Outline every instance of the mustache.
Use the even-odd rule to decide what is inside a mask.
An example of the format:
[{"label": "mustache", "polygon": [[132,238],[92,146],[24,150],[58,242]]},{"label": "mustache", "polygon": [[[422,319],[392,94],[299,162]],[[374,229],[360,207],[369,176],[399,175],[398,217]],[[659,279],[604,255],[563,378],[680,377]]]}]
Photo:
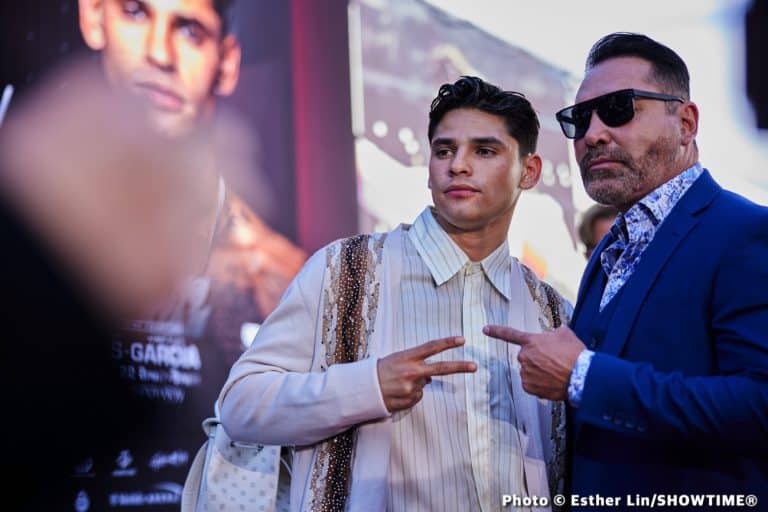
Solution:
[{"label": "mustache", "polygon": [[156,71],[140,69],[135,71],[129,76],[129,85],[144,84],[150,84],[172,92],[182,98],[186,98],[174,80],[162,73]]},{"label": "mustache", "polygon": [[618,148],[593,147],[595,148],[589,148],[587,151],[579,161],[579,166],[582,171],[586,170],[594,160],[601,159],[607,159],[626,164],[630,164],[632,160],[631,156],[621,149]]}]

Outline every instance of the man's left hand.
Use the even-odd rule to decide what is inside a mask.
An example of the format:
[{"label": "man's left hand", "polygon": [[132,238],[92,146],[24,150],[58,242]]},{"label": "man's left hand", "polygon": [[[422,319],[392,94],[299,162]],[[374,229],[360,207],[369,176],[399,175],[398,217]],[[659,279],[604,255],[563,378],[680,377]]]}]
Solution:
[{"label": "man's left hand", "polygon": [[586,347],[576,335],[567,327],[561,327],[553,331],[542,333],[527,333],[509,327],[490,325],[483,328],[485,335],[521,346],[518,357],[521,367],[521,376],[523,387],[527,392],[544,399],[563,401],[567,400],[567,391],[572,370],[579,355]]}]

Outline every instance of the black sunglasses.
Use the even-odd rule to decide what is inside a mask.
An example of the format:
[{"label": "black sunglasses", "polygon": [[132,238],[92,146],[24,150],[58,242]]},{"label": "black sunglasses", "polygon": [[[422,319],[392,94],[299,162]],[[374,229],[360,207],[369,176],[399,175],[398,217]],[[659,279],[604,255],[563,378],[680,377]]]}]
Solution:
[{"label": "black sunglasses", "polygon": [[684,104],[685,100],[680,97],[671,95],[634,89],[624,89],[616,91],[564,108],[556,113],[556,117],[565,136],[571,139],[579,139],[585,135],[589,127],[593,111],[597,111],[599,117],[608,127],[618,127],[632,120],[634,116],[634,98],[642,98],[666,101],[678,101]]}]

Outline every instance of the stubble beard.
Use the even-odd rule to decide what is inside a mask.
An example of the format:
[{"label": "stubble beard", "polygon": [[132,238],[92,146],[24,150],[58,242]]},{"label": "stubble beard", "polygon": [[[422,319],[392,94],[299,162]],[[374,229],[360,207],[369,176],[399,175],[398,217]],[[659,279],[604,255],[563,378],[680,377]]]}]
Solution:
[{"label": "stubble beard", "polygon": [[[602,146],[590,148],[580,161],[579,165],[585,189],[588,195],[598,203],[613,206],[625,210],[653,190],[668,180],[674,169],[676,143],[671,138],[662,136],[656,139],[643,156],[636,159],[619,147],[609,149]],[[602,170],[587,172],[590,162],[598,158],[607,158],[621,164],[620,170]]]}]

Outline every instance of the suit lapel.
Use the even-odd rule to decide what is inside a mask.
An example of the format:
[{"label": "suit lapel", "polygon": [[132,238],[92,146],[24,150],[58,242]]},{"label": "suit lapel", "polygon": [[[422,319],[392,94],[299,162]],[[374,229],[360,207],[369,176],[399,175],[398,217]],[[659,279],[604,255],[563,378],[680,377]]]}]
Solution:
[{"label": "suit lapel", "polygon": [[700,221],[698,213],[707,207],[721,189],[714,181],[706,170],[683,196],[664,221],[652,241],[643,253],[640,261],[634,273],[624,285],[624,289],[621,293],[604,341],[599,348],[601,352],[616,355],[620,354],[631,332],[643,303],[654,285],[659,274],[681,242]]},{"label": "suit lapel", "polygon": [[601,272],[602,268],[600,261],[600,255],[611,240],[610,236],[603,238],[597,246],[589,260],[581,280],[578,291],[576,304],[572,316],[572,320],[578,316],[584,304],[587,293],[595,277],[595,272]]}]

